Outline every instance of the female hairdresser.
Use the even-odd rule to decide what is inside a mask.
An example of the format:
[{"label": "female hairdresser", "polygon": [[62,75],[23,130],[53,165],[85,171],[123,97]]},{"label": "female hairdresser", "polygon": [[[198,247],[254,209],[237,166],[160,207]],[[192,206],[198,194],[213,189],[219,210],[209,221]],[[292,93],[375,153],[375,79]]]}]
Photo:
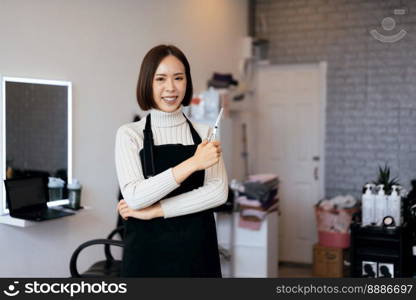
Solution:
[{"label": "female hairdresser", "polygon": [[189,63],[184,54],[174,46],[159,45],[148,52],[142,61],[137,87],[137,100],[142,111],[150,110],[149,114],[140,121],[124,125],[118,130],[116,140],[116,165],[120,187],[125,200],[119,202],[118,211],[126,221],[125,243],[121,275],[125,277],[221,277],[215,221],[212,208],[223,204],[226,200],[228,192],[227,176],[221,154],[221,147],[219,141],[209,142],[201,139],[207,136],[208,126],[191,123],[182,112],[182,106],[189,105],[193,92]]}]

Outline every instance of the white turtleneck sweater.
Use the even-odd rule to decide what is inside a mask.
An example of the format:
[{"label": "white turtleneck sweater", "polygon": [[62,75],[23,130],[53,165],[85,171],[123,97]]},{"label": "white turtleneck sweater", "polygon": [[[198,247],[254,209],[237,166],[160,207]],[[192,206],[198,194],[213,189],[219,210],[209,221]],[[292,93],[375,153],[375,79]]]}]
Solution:
[{"label": "white turtleneck sweater", "polygon": [[[179,186],[173,175],[172,167],[146,180],[143,175],[139,152],[143,147],[143,130],[145,126],[146,116],[139,121],[123,125],[118,129],[116,138],[115,155],[117,174],[122,194],[129,207],[133,209],[139,209],[147,207],[155,203]],[[226,202],[228,194],[228,185],[226,172],[222,156],[218,163],[205,170],[205,177],[203,186],[188,192],[172,197],[161,200],[160,203],[166,218],[194,213],[218,206]],[[168,113],[154,109],[150,111],[151,115],[151,124],[154,141],[154,145],[177,144],[190,145],[194,144],[189,126],[182,112],[182,106],[174,112]],[[209,126],[196,123],[191,123],[202,139],[206,138]]]}]

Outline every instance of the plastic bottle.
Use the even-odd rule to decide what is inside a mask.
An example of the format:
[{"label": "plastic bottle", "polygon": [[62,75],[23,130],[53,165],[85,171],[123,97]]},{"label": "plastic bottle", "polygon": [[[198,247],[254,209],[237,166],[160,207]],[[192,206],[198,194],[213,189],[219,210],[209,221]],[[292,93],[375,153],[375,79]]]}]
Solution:
[{"label": "plastic bottle", "polygon": [[386,214],[394,218],[395,223],[396,227],[401,225],[401,198],[397,191],[398,187],[397,185],[393,185],[392,188],[392,192],[390,196],[388,196],[387,205],[387,212]]},{"label": "plastic bottle", "polygon": [[375,196],[372,192],[373,188],[374,185],[370,184],[366,184],[365,187],[366,188],[365,192],[362,196],[362,226],[365,226],[372,225],[372,223],[375,223]]},{"label": "plastic bottle", "polygon": [[48,185],[49,195],[49,201],[61,200],[63,197],[63,191],[64,183],[65,183],[62,179],[53,177],[49,177]]},{"label": "plastic bottle", "polygon": [[384,191],[384,186],[385,185],[382,184],[378,185],[379,190],[377,196],[376,194],[375,207],[375,222],[377,225],[381,225],[384,218],[386,214],[386,210],[387,198]]},{"label": "plastic bottle", "polygon": [[77,179],[73,179],[71,183],[67,185],[68,190],[68,194],[69,206],[70,207],[73,209],[78,209],[82,206],[80,206],[81,196],[81,188],[82,188],[78,180]]}]

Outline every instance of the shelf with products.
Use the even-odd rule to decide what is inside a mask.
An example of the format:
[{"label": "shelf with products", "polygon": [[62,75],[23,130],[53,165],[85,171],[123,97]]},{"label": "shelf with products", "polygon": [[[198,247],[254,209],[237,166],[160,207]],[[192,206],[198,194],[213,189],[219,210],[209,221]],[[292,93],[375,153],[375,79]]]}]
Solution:
[{"label": "shelf with products", "polygon": [[[364,267],[365,264],[369,265],[374,264],[374,266],[387,265],[391,266],[391,277],[411,277],[415,267],[412,263],[412,250],[411,239],[412,229],[406,223],[401,226],[392,228],[377,226],[367,226],[363,227],[358,223],[351,224],[351,273],[352,277],[366,277]],[[377,271],[375,275],[377,278]]]}]

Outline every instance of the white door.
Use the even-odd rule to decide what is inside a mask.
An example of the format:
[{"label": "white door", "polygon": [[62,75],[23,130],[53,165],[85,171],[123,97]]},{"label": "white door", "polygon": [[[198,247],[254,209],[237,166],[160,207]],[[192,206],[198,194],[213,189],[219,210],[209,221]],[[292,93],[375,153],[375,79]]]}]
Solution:
[{"label": "white door", "polygon": [[256,93],[257,143],[256,173],[276,173],[280,180],[279,191],[280,207],[281,213],[279,231],[279,261],[285,261],[307,263],[312,263],[312,246],[317,241],[316,225],[314,213],[314,206],[323,195],[324,171],[324,132],[326,81],[326,63],[302,65],[274,65],[258,67],[256,78]]}]

